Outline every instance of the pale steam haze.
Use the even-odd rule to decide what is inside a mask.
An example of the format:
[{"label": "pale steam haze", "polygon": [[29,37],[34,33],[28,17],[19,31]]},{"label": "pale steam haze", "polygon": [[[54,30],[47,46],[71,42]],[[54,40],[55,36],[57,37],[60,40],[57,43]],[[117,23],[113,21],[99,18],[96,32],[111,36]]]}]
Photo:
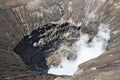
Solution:
[{"label": "pale steam haze", "polygon": [[77,58],[73,61],[71,61],[64,57],[60,59],[62,59],[62,62],[57,66],[52,66],[48,71],[49,74],[62,75],[67,75],[71,76],[75,73],[78,68],[78,67],[80,64],[92,59],[93,59],[99,56],[104,52],[105,52],[105,50],[107,46],[108,42],[110,39],[110,30],[108,28],[109,26],[104,24],[100,24],[100,26],[99,26],[97,35],[93,38],[92,42],[88,42],[89,38],[89,34],[82,34],[81,36],[75,44],[76,45],[72,48],[74,48],[76,52],[74,54],[78,55],[77,56]]}]

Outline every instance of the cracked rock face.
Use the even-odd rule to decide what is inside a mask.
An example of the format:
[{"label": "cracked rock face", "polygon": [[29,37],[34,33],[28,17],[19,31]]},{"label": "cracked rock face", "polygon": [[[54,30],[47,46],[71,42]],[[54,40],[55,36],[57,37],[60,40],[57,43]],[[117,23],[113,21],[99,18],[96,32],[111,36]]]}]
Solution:
[{"label": "cracked rock face", "polygon": [[[120,22],[119,24],[120,18],[120,1],[118,0],[61,0],[23,0],[1,0],[0,3],[0,76],[1,74],[0,79],[3,80],[21,80],[19,79],[26,80],[119,80],[120,78],[120,45],[119,47],[120,41]],[[58,76],[45,74],[41,74],[41,73],[42,72],[37,72],[32,70],[39,70],[41,71],[41,69],[42,68],[48,69],[49,65],[54,64],[52,65],[56,65],[61,61],[57,58],[62,54],[58,54],[58,52],[63,51],[62,48],[66,48],[72,44],[68,44],[69,42],[74,43],[74,39],[70,39],[74,36],[75,40],[79,35],[80,37],[80,32],[91,34],[91,39],[97,32],[98,27],[101,23],[106,24],[110,26],[109,28],[111,31],[111,39],[107,48],[107,51],[100,56],[96,58],[79,65],[79,68],[73,76]],[[68,56],[68,59],[75,59],[73,58],[75,57],[71,58],[72,54],[65,54],[65,56]],[[42,62],[42,65],[38,64]],[[45,53],[44,55],[40,53]],[[56,60],[56,57],[58,61],[54,61]],[[42,67],[40,68],[36,68],[38,67]],[[48,54],[49,51],[49,56]]]}]

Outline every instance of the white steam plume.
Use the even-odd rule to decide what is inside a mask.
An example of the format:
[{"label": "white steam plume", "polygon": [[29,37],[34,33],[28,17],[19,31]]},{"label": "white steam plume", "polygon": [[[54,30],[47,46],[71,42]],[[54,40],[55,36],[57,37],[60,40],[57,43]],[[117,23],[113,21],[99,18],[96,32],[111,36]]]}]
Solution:
[{"label": "white steam plume", "polygon": [[57,66],[53,66],[48,70],[48,74],[63,75],[70,75],[70,76],[74,74],[78,68],[78,67],[80,64],[85,62],[91,59],[95,58],[99,56],[104,52],[105,52],[105,50],[107,46],[108,42],[110,39],[110,30],[109,30],[107,25],[103,24],[100,24],[99,28],[97,29],[99,29],[97,35],[93,38],[92,42],[88,42],[89,40],[89,36],[90,35],[86,34],[81,35],[81,36],[75,44],[75,47],[72,48],[75,48],[76,52],[73,54],[77,54],[77,58],[73,61],[71,61],[64,57],[62,58],[62,62]]}]

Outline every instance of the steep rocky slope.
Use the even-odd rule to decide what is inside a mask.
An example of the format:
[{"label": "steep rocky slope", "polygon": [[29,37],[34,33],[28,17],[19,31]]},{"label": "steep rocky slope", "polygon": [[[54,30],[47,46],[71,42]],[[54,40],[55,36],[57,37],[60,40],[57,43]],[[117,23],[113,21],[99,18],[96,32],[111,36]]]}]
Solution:
[{"label": "steep rocky slope", "polygon": [[[1,0],[0,3],[0,79],[3,80],[119,80],[120,78],[120,48],[119,43],[120,45],[119,39],[120,41],[120,22],[119,24],[120,18],[120,1],[118,0],[70,0],[37,0]],[[38,30],[38,32],[43,31],[43,34],[40,32],[39,35],[42,34],[43,36],[45,32],[45,38],[41,39],[43,44],[48,40],[47,35],[46,33],[52,30],[50,35],[50,39],[57,40],[55,39],[65,38],[64,36],[65,32],[64,31],[69,32],[69,31],[77,31],[70,27],[71,26],[76,24],[80,24],[77,26],[80,26],[84,33],[88,33],[94,36],[93,32],[94,33],[96,34],[98,26],[100,25],[101,22],[110,26],[111,34],[111,39],[108,46],[107,51],[97,58],[94,59],[86,62],[80,65],[79,68],[76,73],[72,76],[71,77],[67,76],[57,76],[45,74],[41,74],[40,72],[37,72],[29,70],[30,66],[27,65],[38,65],[39,60],[35,60],[39,58],[40,53],[38,53],[34,55],[31,53],[33,52],[35,53],[33,48],[32,47],[33,51],[31,52],[31,47],[29,49],[28,44],[28,43],[35,44],[31,46],[36,46],[42,47],[39,43],[40,37],[36,36],[30,37],[31,33]],[[63,33],[57,34],[55,33],[60,31],[61,30],[60,26],[62,25],[63,29]],[[16,49],[19,45],[21,40],[22,42],[21,48]],[[45,25],[49,26],[45,28],[52,27],[49,29],[44,31]],[[32,59],[33,62],[31,64],[31,56],[35,56]],[[63,25],[62,24],[66,22],[70,22],[66,24],[68,25]],[[41,49],[35,48],[35,50],[39,50]],[[77,27],[78,32],[79,32],[79,28]],[[28,42],[27,44],[25,40],[29,41]],[[29,51],[30,51],[30,52],[25,51],[25,49]],[[22,55],[27,55],[27,59],[25,56]],[[54,37],[55,35],[60,37]],[[54,33],[55,29],[57,31]],[[18,54],[23,54],[19,56]],[[28,55],[29,52],[31,55]],[[57,26],[58,24],[59,22],[59,26]],[[37,37],[39,40],[36,39]],[[35,41],[34,40],[35,37]],[[49,61],[49,57],[48,60]]]}]

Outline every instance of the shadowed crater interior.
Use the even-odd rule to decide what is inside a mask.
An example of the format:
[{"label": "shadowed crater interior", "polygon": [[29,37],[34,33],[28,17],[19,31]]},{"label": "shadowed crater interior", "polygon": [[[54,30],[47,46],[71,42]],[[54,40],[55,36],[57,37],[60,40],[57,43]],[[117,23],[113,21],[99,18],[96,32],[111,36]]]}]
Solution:
[{"label": "shadowed crater interior", "polygon": [[[56,54],[55,52],[59,47],[60,44],[65,43],[70,46],[80,35],[79,33],[80,29],[80,27],[71,25],[70,23],[66,22],[62,24],[55,24],[49,23],[45,25],[39,27],[33,30],[30,35],[23,36],[25,37],[23,38],[22,38],[18,45],[14,48],[14,50],[22,59],[29,69],[37,71],[44,73],[47,73],[49,68],[50,63],[49,65],[48,62],[50,61],[46,61],[46,57],[47,58],[53,54],[55,53]],[[69,44],[67,43],[70,42]],[[52,65],[52,62],[51,63]]]}]

